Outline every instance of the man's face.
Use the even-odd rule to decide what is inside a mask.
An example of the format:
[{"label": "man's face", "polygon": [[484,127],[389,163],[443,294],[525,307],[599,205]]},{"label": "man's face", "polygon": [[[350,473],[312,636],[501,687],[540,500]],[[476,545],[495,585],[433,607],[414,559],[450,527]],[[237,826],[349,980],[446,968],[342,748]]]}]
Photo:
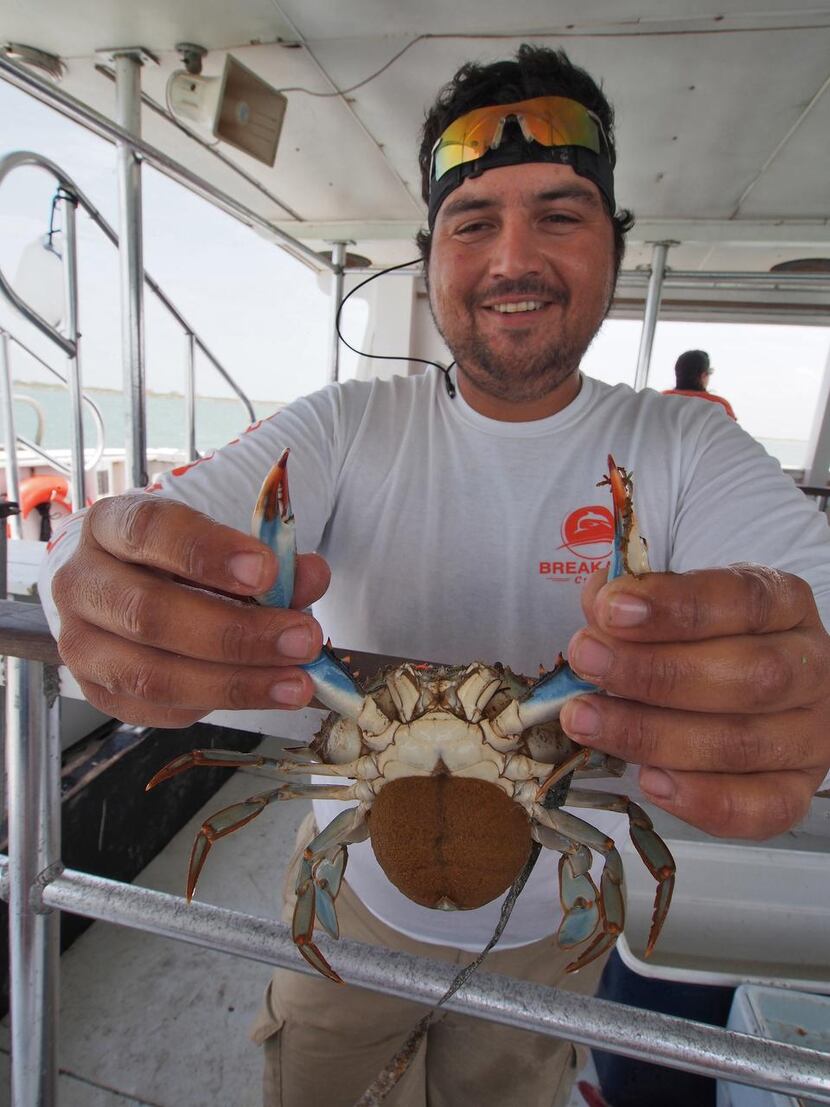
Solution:
[{"label": "man's face", "polygon": [[573,375],[607,311],[613,290],[614,272],[613,226],[595,185],[563,165],[532,163],[487,170],[479,177],[469,178],[441,205],[434,228],[428,274],[431,309],[437,325],[459,365],[463,390],[464,377],[495,417],[509,417],[510,405],[546,403],[551,394]]}]

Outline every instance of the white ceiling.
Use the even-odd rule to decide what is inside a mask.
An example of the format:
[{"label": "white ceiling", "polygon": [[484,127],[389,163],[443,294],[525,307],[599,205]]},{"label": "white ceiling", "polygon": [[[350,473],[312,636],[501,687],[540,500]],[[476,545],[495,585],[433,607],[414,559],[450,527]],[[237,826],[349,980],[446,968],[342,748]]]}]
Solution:
[{"label": "white ceiling", "polygon": [[[204,74],[220,74],[227,49],[275,87],[335,94],[325,98],[291,91],[276,164],[270,170],[227,146],[222,153],[262,183],[278,202],[269,199],[145,107],[143,137],[265,217],[316,245],[345,235],[375,261],[392,262],[411,256],[411,236],[423,220],[416,154],[416,135],[435,90],[464,60],[506,57],[525,39],[563,47],[602,82],[617,111],[618,201],[638,215],[626,265],[647,264],[653,240],[680,239],[669,260],[676,269],[755,270],[795,257],[830,256],[830,7],[805,7],[768,0],[721,0],[717,8],[692,14],[683,0],[524,0],[521,9],[488,0],[344,0],[165,0],[4,1],[0,13],[0,42],[22,42],[62,56],[68,68],[61,87],[109,117],[115,117],[115,86],[95,69],[106,48],[144,46],[160,59],[143,67],[143,90],[162,104],[168,75],[181,64],[174,44],[188,40],[209,48]],[[386,70],[344,97],[336,93],[369,78],[405,49]]]}]

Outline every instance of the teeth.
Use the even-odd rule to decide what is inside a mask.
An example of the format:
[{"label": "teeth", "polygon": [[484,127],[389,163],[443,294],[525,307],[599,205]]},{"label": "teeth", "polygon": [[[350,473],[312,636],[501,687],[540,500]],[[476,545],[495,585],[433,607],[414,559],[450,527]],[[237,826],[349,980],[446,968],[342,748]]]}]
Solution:
[{"label": "teeth", "polygon": [[495,310],[502,313],[512,313],[538,310],[544,306],[540,301],[525,301],[517,303],[505,303],[492,305]]}]

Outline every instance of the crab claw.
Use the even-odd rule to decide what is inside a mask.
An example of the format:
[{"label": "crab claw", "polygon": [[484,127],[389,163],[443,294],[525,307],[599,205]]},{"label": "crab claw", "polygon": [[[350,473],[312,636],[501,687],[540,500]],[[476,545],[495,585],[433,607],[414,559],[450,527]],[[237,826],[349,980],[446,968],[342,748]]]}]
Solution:
[{"label": "crab claw", "polygon": [[[264,480],[252,518],[252,534],[275,551],[279,560],[279,573],[272,587],[256,599],[262,604],[287,609],[292,603],[296,560],[296,527],[289,494],[287,467],[289,450],[285,449]],[[372,734],[378,734],[389,725],[389,721],[364,692],[352,674],[327,645],[315,660],[303,666],[311,678],[317,699],[337,713],[361,722],[363,729]]]},{"label": "crab claw", "polygon": [[[525,696],[518,700],[514,700],[490,723],[499,738],[521,733],[522,729],[558,718],[562,705],[577,695],[599,691],[597,686],[576,676],[560,654],[557,663],[551,671],[542,675]],[[650,571],[645,540],[640,536],[632,501],[632,480],[626,470],[616,465],[612,456],[608,455],[608,475],[598,484],[610,486],[612,496],[614,524],[613,541],[608,579],[613,579],[624,574],[638,575]]]},{"label": "crab claw", "polygon": [[640,533],[633,507],[631,476],[624,468],[617,466],[612,456],[608,454],[608,462],[609,474],[599,485],[610,485],[612,497],[614,518],[614,533],[612,557],[608,575],[609,581],[625,574],[637,575],[649,572],[650,568],[647,555],[647,543]]},{"label": "crab claw", "polygon": [[266,477],[259,494],[252,518],[252,534],[275,551],[279,561],[279,571],[275,582],[268,591],[257,597],[258,602],[267,606],[287,608],[291,605],[294,587],[296,552],[295,522],[289,496],[287,476],[287,462],[289,451],[287,447]]}]

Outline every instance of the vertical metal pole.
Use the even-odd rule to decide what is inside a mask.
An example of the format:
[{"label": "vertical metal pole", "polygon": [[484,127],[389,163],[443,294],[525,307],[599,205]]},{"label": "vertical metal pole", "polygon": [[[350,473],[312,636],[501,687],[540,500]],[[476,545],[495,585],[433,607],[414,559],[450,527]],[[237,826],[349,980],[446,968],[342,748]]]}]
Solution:
[{"label": "vertical metal pole", "polygon": [[9,877],[12,1107],[55,1107],[57,1086],[57,1031],[59,964],[59,913],[39,907],[39,876],[60,861],[59,747],[57,681],[56,670],[41,663],[10,657],[7,662],[7,752],[9,796]]},{"label": "vertical metal pole", "polygon": [[334,267],[333,279],[332,341],[330,378],[332,382],[337,382],[339,378],[339,350],[340,344],[336,326],[337,314],[343,297],[344,285],[344,276],[347,242],[331,242],[332,250],[332,263]]},{"label": "vertical metal pole", "polygon": [[814,414],[805,463],[804,484],[819,486],[827,484],[830,467],[830,348],[828,354]]},{"label": "vertical metal pole", "polygon": [[72,438],[72,465],[70,479],[71,502],[74,510],[79,510],[85,506],[85,459],[83,429],[82,394],[80,363],[80,338],[78,312],[78,289],[76,211],[77,200],[65,192],[62,196],[63,205],[65,248],[63,262],[65,297],[67,308],[67,335],[74,344],[74,353],[70,355],[67,373],[71,408]]},{"label": "vertical metal pole", "polygon": [[195,335],[191,332],[186,332],[187,348],[185,382],[185,415],[186,445],[187,459],[194,462],[198,456],[196,442],[195,405],[195,351]]},{"label": "vertical metal pole", "polygon": [[[13,388],[10,356],[9,337],[6,331],[0,329],[0,402],[2,409],[3,429],[6,453],[6,478],[7,498],[11,501],[19,503],[19,474],[16,450],[17,444],[13,405]],[[10,535],[14,538],[21,538],[20,515],[15,515],[8,518]]]},{"label": "vertical metal pole", "polygon": [[[122,334],[122,357],[127,408],[125,415],[127,451],[128,479],[131,486],[140,487],[147,485],[145,390],[145,370],[141,166],[139,158],[128,144],[117,143],[120,216],[119,247],[121,284]],[[141,55],[134,50],[114,54],[117,97],[117,123],[138,138],[141,133]]]},{"label": "vertical metal pole", "polygon": [[667,241],[654,244],[652,253],[651,272],[647,293],[634,384],[635,390],[641,390],[647,386],[655,330],[657,321],[665,271],[665,265],[668,248],[676,243]]},{"label": "vertical metal pole", "polygon": [[[0,598],[6,600],[8,593],[8,548],[6,526],[7,521],[19,515],[19,504],[6,501],[0,503]],[[6,812],[6,797],[7,793],[6,778],[6,709],[7,699],[6,674],[4,665],[3,672],[4,680],[3,685],[0,689],[0,812]]]}]

